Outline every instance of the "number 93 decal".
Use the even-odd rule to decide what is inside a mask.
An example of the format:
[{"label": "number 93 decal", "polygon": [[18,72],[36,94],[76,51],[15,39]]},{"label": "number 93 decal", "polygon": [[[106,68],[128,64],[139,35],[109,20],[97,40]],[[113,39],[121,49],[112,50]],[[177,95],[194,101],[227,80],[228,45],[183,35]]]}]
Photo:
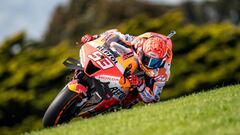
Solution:
[{"label": "number 93 decal", "polygon": [[87,56],[89,57],[89,58],[97,63],[102,69],[106,69],[110,68],[114,66],[110,60],[106,57],[104,57],[102,53],[100,51],[96,51],[91,54]]}]

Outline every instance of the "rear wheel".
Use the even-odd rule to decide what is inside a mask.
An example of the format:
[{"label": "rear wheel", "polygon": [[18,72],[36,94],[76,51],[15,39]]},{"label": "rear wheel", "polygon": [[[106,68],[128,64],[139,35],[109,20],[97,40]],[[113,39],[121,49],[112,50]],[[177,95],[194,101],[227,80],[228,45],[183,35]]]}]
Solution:
[{"label": "rear wheel", "polygon": [[43,126],[46,127],[50,127],[55,126],[58,124],[64,123],[69,121],[75,116],[76,110],[76,104],[80,102],[81,100],[78,94],[73,92],[69,90],[67,86],[65,86],[62,91],[61,91],[50,105],[45,113],[44,117],[43,118]]}]

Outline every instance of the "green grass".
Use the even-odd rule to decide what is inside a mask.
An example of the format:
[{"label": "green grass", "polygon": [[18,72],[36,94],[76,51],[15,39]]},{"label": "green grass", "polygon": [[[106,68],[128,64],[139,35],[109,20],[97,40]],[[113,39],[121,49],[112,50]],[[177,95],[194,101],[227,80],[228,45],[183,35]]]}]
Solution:
[{"label": "green grass", "polygon": [[55,128],[40,130],[42,131],[34,131],[30,133],[26,133],[24,134],[37,135],[60,135],[58,134],[67,135],[189,135],[230,135],[235,135],[240,134],[240,85],[236,85],[191,95],[189,96],[171,100],[148,105],[134,107],[134,108],[104,115],[100,115],[93,118],[73,121],[69,124],[62,125]]}]

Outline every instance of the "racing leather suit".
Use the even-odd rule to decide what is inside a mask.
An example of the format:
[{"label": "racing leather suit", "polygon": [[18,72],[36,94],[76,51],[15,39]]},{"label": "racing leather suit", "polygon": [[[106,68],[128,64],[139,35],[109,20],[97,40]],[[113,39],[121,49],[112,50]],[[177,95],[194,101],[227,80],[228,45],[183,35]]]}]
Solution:
[{"label": "racing leather suit", "polygon": [[[160,100],[160,95],[162,92],[163,88],[165,85],[166,81],[168,81],[170,74],[170,69],[172,57],[172,44],[171,39],[170,39],[163,35],[156,33],[151,32],[145,33],[139,36],[134,36],[127,34],[123,34],[119,32],[115,29],[111,30],[109,30],[99,35],[98,36],[94,35],[94,39],[100,36],[109,36],[118,35],[121,41],[133,48],[137,54],[142,48],[143,42],[144,44],[144,39],[148,38],[152,36],[159,36],[165,40],[168,46],[167,57],[165,62],[162,66],[157,69],[150,70],[146,68],[142,65],[140,60],[138,58],[138,61],[140,69],[144,71],[146,75],[145,74],[145,78],[142,82],[137,88],[140,96],[143,101],[143,102],[147,103],[156,102]],[[88,39],[92,40],[91,38]]]}]

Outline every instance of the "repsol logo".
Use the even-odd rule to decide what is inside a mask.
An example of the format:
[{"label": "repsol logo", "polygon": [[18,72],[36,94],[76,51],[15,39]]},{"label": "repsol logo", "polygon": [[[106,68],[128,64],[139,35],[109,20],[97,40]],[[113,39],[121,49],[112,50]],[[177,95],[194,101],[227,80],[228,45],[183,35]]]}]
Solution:
[{"label": "repsol logo", "polygon": [[96,48],[107,56],[116,64],[117,62],[116,58],[111,54],[108,50],[101,46],[99,46]]}]

